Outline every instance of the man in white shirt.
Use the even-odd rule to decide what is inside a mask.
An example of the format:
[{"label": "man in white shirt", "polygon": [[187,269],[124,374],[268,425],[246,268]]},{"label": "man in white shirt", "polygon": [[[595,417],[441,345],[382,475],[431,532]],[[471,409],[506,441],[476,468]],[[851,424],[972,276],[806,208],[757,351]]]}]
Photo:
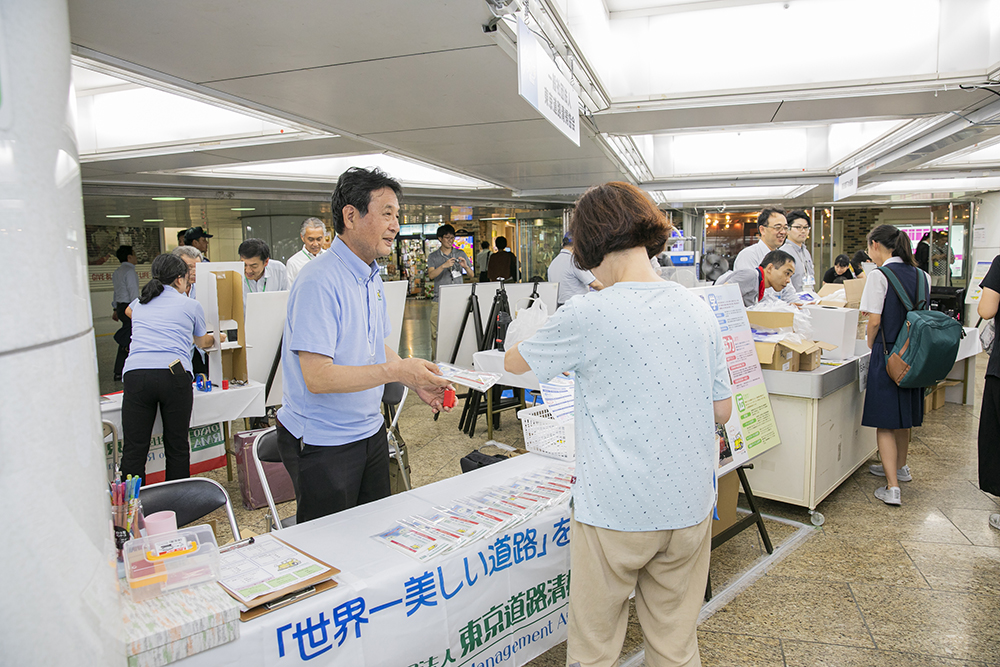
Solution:
[{"label": "man in white shirt", "polygon": [[[758,232],[760,236],[760,241],[752,246],[744,249],[738,254],[732,267],[733,271],[749,270],[756,269],[767,254],[781,247],[787,237],[788,227],[783,208],[776,206],[763,209],[758,217]],[[779,295],[782,300],[791,303],[797,301],[794,288],[790,285]]]},{"label": "man in white shirt", "polygon": [[805,211],[797,210],[788,215],[786,219],[789,226],[788,235],[782,249],[792,255],[795,261],[795,273],[792,277],[791,284],[796,292],[800,292],[805,289],[813,290],[815,285],[815,276],[813,260],[805,242],[809,236],[811,224],[811,219]]},{"label": "man in white shirt", "polygon": [[591,272],[578,268],[573,258],[571,238],[568,234],[564,236],[562,249],[551,262],[547,271],[548,282],[558,282],[557,309],[574,296],[587,293],[590,289],[599,290],[603,287],[600,282]]},{"label": "man in white shirt", "polygon": [[267,244],[261,239],[252,238],[244,241],[238,248],[238,253],[245,266],[245,274],[243,284],[244,301],[248,293],[287,291],[289,287],[286,267],[279,261],[270,259],[270,250]]},{"label": "man in white shirt", "polygon": [[131,302],[139,296],[139,284],[135,266],[137,259],[131,245],[122,245],[115,253],[121,264],[112,275],[113,293],[112,306],[113,310],[112,319],[121,323],[119,331],[115,333],[114,338],[119,346],[114,368],[114,381],[121,381],[124,365],[129,353],[131,338],[131,318],[126,314],[125,310]]},{"label": "man in white shirt", "polygon": [[323,252],[323,245],[326,232],[326,225],[321,219],[314,217],[308,217],[302,224],[300,230],[300,237],[303,242],[302,249],[289,258],[286,265],[289,286],[294,282],[300,270],[313,259]]}]

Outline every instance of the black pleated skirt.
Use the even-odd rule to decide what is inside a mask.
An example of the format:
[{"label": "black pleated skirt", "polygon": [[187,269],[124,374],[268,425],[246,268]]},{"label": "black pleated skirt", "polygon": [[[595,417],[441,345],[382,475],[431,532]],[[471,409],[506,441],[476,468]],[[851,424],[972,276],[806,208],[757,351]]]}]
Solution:
[{"label": "black pleated skirt", "polygon": [[924,389],[906,389],[898,387],[887,373],[885,357],[880,340],[876,340],[876,347],[871,352],[862,422],[862,426],[887,429],[903,429],[921,426],[924,410]]}]

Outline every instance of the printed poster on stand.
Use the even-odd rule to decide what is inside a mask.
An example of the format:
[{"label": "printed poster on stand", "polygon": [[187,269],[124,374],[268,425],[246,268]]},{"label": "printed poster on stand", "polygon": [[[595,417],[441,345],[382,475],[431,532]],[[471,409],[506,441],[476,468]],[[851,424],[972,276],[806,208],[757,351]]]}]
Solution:
[{"label": "printed poster on stand", "polygon": [[718,474],[720,478],[735,468],[779,444],[780,439],[756,351],[749,323],[739,290],[733,283],[727,285],[693,288],[692,292],[704,300],[711,308],[721,329],[733,394],[733,409],[731,419],[724,425],[717,424],[716,429],[720,452]]}]

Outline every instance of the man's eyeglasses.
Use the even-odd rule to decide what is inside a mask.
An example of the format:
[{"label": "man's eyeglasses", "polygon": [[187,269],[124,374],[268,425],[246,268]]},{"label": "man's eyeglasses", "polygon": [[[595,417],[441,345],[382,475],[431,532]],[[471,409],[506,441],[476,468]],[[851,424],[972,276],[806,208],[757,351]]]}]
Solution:
[{"label": "man's eyeglasses", "polygon": [[762,226],[775,230],[776,232],[780,232],[785,231],[786,233],[789,229],[787,225],[764,225]]},{"label": "man's eyeglasses", "polygon": [[798,225],[796,226],[792,226],[791,229],[797,230],[799,231],[804,230],[808,230],[810,227],[807,225]]}]

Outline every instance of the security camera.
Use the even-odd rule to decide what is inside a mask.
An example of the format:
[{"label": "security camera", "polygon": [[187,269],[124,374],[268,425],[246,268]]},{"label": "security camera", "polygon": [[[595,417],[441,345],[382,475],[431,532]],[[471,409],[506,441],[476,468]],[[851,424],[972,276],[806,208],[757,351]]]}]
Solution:
[{"label": "security camera", "polygon": [[501,19],[498,17],[493,17],[486,23],[482,25],[483,32],[487,34],[496,32],[498,29],[498,25]]}]

